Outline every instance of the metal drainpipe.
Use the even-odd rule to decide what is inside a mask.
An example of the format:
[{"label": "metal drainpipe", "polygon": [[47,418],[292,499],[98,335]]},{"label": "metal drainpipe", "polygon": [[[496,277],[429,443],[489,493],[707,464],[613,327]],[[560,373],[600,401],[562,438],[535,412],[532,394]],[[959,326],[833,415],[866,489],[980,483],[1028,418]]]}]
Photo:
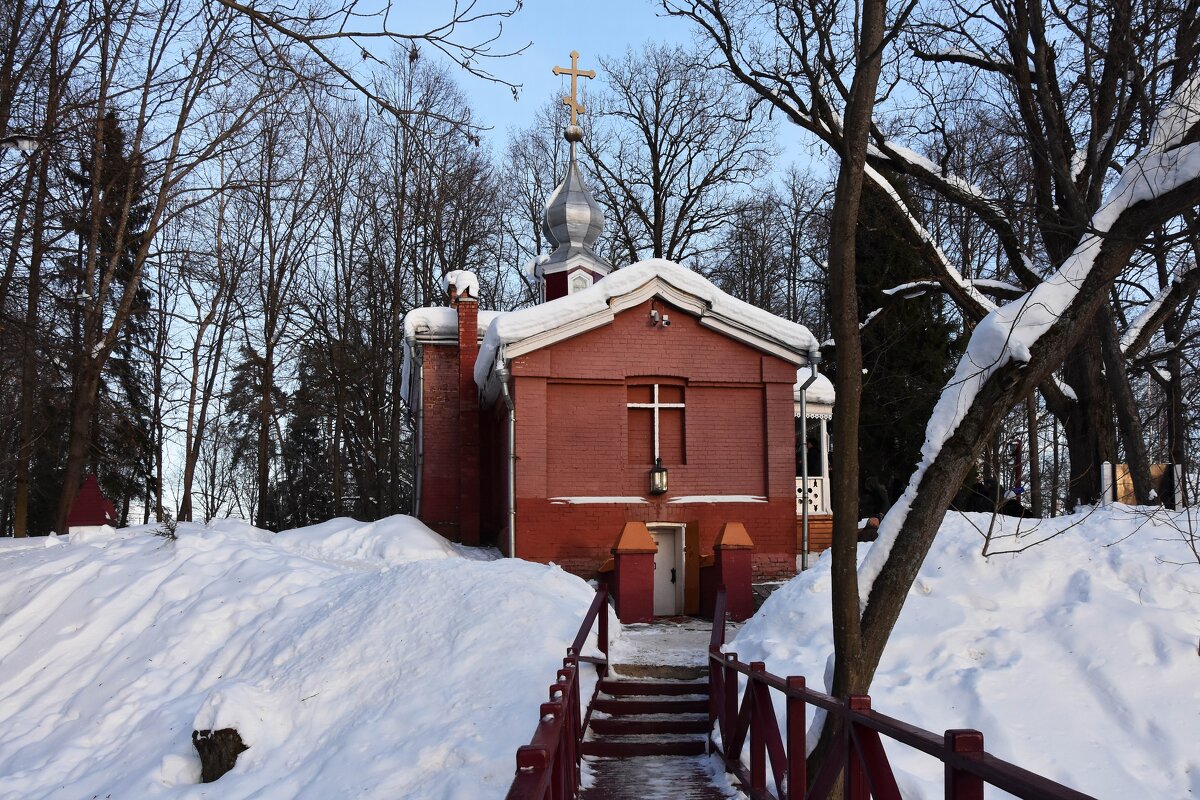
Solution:
[{"label": "metal drainpipe", "polygon": [[501,356],[498,360],[496,375],[501,382],[501,391],[508,410],[508,504],[508,557],[515,557],[515,525],[516,521],[515,498],[515,470],[516,464],[515,441],[515,403],[510,391],[509,384],[511,373]]},{"label": "metal drainpipe", "polygon": [[813,349],[808,352],[810,375],[800,388],[802,428],[801,434],[802,446],[802,485],[801,489],[802,507],[802,543],[801,566],[802,571],[808,570],[809,541],[808,484],[807,411],[806,390],[817,379],[820,354],[818,349]]}]

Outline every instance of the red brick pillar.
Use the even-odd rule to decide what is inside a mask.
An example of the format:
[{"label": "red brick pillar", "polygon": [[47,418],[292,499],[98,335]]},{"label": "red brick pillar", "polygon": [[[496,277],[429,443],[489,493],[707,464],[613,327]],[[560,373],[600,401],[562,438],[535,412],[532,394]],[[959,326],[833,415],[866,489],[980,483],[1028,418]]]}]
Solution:
[{"label": "red brick pillar", "polygon": [[658,549],[643,522],[627,522],[613,547],[615,567],[612,589],[617,614],[622,623],[648,622],[653,619],[654,573],[654,556]]},{"label": "red brick pillar", "polygon": [[714,553],[717,585],[725,585],[728,616],[732,621],[743,621],[753,615],[752,582],[752,555],[753,544],[742,523],[731,522],[724,525],[714,544]]},{"label": "red brick pillar", "polygon": [[477,546],[480,539],[480,456],[479,425],[480,409],[474,375],[474,368],[479,349],[478,336],[478,309],[477,298],[470,296],[470,286],[464,286],[461,294],[451,286],[451,304],[457,309],[459,353],[459,407],[458,422],[460,447],[459,504],[460,539],[463,544]]}]

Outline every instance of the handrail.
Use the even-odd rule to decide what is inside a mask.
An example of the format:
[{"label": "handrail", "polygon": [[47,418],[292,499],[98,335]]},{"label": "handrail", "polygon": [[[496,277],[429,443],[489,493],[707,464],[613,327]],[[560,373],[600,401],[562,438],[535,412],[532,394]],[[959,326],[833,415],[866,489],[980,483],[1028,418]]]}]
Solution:
[{"label": "handrail", "polygon": [[[578,797],[580,781],[581,743],[599,687],[599,680],[588,703],[586,713],[581,711],[579,669],[579,661],[596,664],[599,678],[606,677],[608,670],[608,587],[601,583],[578,632],[563,661],[563,668],[558,670],[555,683],[549,687],[549,702],[540,705],[539,720],[529,744],[518,747],[516,755],[516,773],[507,795],[508,800],[573,800]],[[599,618],[597,641],[602,657],[580,655],[593,626]]]},{"label": "handrail", "polygon": [[[725,642],[725,589],[719,586],[709,653],[710,687],[709,718],[722,737],[718,747],[710,726],[709,748],[721,754],[727,770],[738,778],[753,799],[826,800],[842,776],[847,800],[888,799],[901,797],[879,735],[937,758],[945,765],[947,800],[982,800],[984,783],[1028,800],[1091,800],[1095,799],[983,751],[983,734],[977,730],[951,729],[940,735],[872,710],[870,696],[855,694],[843,700],[808,688],[803,677],[782,678],[766,671],[763,662],[742,663],[734,652],[720,652]],[[806,711],[809,704],[825,709],[832,716],[839,732],[819,771],[810,784],[807,775]],[[782,695],[786,704],[786,730],[781,734],[771,698],[772,690]],[[739,676],[746,676],[746,688],[739,704]],[[740,757],[747,742],[750,748],[748,769]],[[775,794],[767,786],[768,768],[775,786]]]}]

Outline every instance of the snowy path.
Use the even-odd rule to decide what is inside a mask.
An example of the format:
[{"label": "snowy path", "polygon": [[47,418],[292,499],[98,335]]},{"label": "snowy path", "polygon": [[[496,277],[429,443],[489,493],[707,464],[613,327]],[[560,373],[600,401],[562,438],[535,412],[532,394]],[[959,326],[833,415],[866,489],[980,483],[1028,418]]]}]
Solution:
[{"label": "snowy path", "polygon": [[705,754],[708,726],[706,657],[711,629],[710,622],[688,618],[681,618],[627,626],[609,653],[613,674],[602,683],[584,745],[585,786],[581,800],[687,799],[692,800],[744,800],[745,796],[731,785],[718,757]]}]

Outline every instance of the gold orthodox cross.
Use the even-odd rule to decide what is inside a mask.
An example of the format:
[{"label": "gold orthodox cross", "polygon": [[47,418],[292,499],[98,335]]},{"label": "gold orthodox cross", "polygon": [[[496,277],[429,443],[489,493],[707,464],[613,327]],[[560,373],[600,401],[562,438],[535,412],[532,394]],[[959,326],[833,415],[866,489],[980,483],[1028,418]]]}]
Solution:
[{"label": "gold orthodox cross", "polygon": [[570,54],[571,58],[571,65],[570,69],[557,66],[553,66],[553,74],[558,75],[571,75],[571,92],[570,96],[563,97],[563,101],[571,110],[571,117],[570,124],[573,126],[577,125],[577,114],[585,114],[585,109],[579,102],[577,98],[577,81],[578,77],[595,78],[596,74],[594,70],[581,70],[577,68],[579,53],[573,50]]}]

